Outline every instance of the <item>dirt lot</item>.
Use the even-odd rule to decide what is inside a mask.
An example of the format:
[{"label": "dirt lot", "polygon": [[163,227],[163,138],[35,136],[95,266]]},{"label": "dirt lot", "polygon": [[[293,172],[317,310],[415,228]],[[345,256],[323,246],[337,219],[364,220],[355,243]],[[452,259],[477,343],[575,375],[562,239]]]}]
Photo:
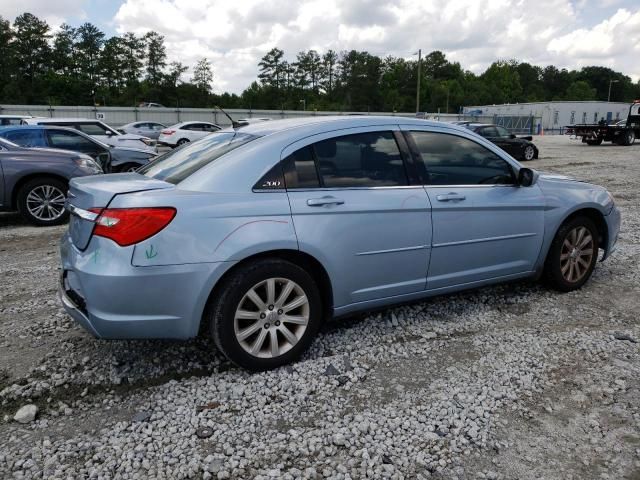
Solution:
[{"label": "dirt lot", "polygon": [[[640,145],[588,147],[566,137],[536,137],[542,155],[531,167],[563,173],[608,187],[624,215],[618,249],[608,261],[598,264],[592,280],[580,291],[561,295],[531,282],[499,286],[426,301],[327,325],[307,355],[297,364],[268,373],[250,374],[230,366],[206,339],[190,342],[134,342],[94,340],[65,316],[55,297],[58,270],[57,247],[63,228],[41,229],[25,226],[15,214],[0,214],[0,398],[0,478],[279,478],[640,479],[640,209]],[[12,420],[17,410],[30,402],[39,407],[37,420],[23,425]]]}]

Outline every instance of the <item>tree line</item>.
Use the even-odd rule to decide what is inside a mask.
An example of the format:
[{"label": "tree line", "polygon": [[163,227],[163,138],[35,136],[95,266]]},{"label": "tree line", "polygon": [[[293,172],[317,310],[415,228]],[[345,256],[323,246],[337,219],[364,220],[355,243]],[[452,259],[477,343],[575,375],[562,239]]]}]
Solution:
[{"label": "tree line", "polygon": [[[275,47],[263,56],[257,66],[257,78],[240,95],[212,93],[213,65],[205,57],[196,64],[188,81],[183,78],[189,68],[181,62],[168,62],[164,37],[152,31],[140,36],[130,32],[109,38],[90,22],[75,28],[64,23],[54,32],[46,22],[29,13],[24,13],[11,22],[0,17],[0,103],[70,105],[85,104],[131,106],[144,101],[156,102],[171,107],[211,107],[215,105],[231,108],[330,110],[339,111],[412,111],[416,110],[417,60],[390,56],[382,57],[356,50],[338,52],[331,50],[322,53],[312,50],[298,52],[294,58],[287,58],[283,50]],[[628,102],[640,97],[640,81],[634,83],[629,76],[602,66],[589,66],[576,70],[560,69],[554,66],[538,66],[515,60],[497,60],[479,75],[464,69],[459,63],[450,61],[441,51],[432,51],[420,61],[421,86],[419,111],[458,112],[461,106],[558,100],[608,100]]]}]

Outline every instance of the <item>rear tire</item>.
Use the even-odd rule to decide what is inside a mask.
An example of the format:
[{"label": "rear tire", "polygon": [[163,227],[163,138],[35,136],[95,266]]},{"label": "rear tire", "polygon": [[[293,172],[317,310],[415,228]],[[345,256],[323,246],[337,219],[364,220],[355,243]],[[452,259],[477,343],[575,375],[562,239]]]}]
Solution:
[{"label": "rear tire", "polygon": [[565,223],[560,227],[553,240],[546,258],[544,270],[544,278],[551,287],[562,292],[569,292],[581,288],[591,276],[597,262],[599,251],[598,231],[592,220],[583,216],[578,216]]},{"label": "rear tire", "polygon": [[69,215],[64,206],[68,189],[68,185],[62,181],[57,179],[45,177],[41,177],[30,180],[22,186],[17,196],[17,206],[20,213],[29,223],[39,226],[50,226],[62,224],[67,221]]},{"label": "rear tire", "polygon": [[530,161],[534,159],[535,157],[535,148],[531,145],[526,145],[523,151],[522,158],[523,161]]},{"label": "rear tire", "polygon": [[319,290],[313,279],[306,271],[294,264],[284,260],[274,258],[261,260],[239,268],[230,275],[210,301],[204,320],[209,322],[210,331],[217,348],[231,361],[238,366],[254,371],[269,370],[289,363],[297,358],[308,348],[319,329],[322,322],[322,303]]},{"label": "rear tire", "polygon": [[177,141],[179,142],[176,143],[176,147],[179,147],[185,144],[190,142],[191,141],[185,138],[183,138]]},{"label": "rear tire", "polygon": [[586,143],[591,146],[597,146],[602,144],[603,140],[602,138],[598,138],[594,140],[587,140]]}]

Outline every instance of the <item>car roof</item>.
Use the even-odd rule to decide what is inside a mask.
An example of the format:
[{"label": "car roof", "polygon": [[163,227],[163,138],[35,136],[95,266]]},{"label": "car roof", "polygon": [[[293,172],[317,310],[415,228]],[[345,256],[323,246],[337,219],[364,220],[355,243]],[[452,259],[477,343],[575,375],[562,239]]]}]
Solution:
[{"label": "car roof", "polygon": [[316,129],[319,131],[324,131],[332,129],[352,128],[372,126],[395,125],[406,125],[427,126],[450,129],[458,131],[469,131],[459,126],[443,122],[426,120],[412,117],[392,116],[375,116],[366,114],[361,116],[314,116],[250,123],[246,126],[242,126],[240,131],[244,133],[260,136],[264,136],[300,128],[305,128]]},{"label": "car roof", "polygon": [[19,119],[27,119],[34,118],[33,116],[29,115],[14,115],[4,114],[0,114],[0,118]]},{"label": "car roof", "polygon": [[170,126],[175,126],[191,124],[196,123],[204,123],[219,126],[213,122],[205,120],[193,120],[189,121],[185,121],[179,122]]},{"label": "car roof", "polygon": [[97,119],[83,118],[77,117],[79,118],[66,118],[68,117],[60,118],[36,117],[32,117],[31,119],[39,122],[46,123],[50,123],[54,122],[58,123],[65,122],[96,122],[103,123],[102,121]]}]

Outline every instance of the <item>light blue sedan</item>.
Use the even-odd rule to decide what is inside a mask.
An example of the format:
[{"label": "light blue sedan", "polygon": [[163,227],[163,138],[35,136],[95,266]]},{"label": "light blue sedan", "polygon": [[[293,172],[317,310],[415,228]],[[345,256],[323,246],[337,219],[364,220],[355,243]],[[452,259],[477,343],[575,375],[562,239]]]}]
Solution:
[{"label": "light blue sedan", "polygon": [[555,175],[543,175],[522,166],[499,148],[463,127],[408,118],[363,116],[359,117],[316,117],[255,123],[236,130],[226,129],[160,157],[137,172],[71,180],[68,205],[72,217],[61,247],[63,271],[59,292],[66,311],[90,332],[100,338],[190,338],[202,333],[212,336],[218,348],[237,365],[253,370],[268,369],[293,361],[309,346],[323,321],[332,317],[504,281],[544,277],[552,287],[565,292],[579,288],[590,278],[602,249],[602,261],[612,252],[618,236],[620,213],[605,188]]}]

